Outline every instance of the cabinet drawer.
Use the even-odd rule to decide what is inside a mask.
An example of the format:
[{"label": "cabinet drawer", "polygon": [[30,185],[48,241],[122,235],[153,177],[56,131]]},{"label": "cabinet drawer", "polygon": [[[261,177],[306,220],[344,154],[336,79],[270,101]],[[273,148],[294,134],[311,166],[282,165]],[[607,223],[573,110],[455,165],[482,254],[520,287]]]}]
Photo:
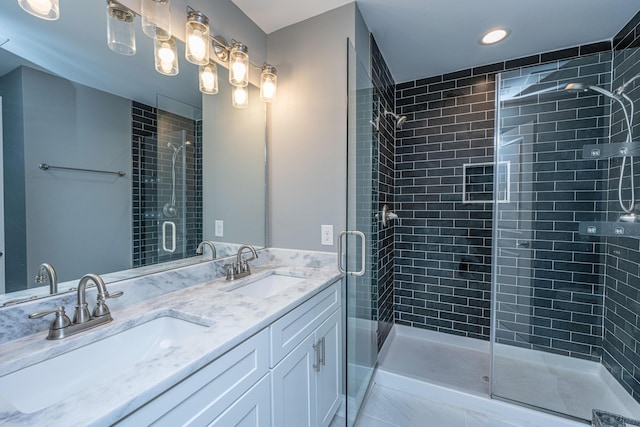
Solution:
[{"label": "cabinet drawer", "polygon": [[207,427],[269,427],[271,423],[271,404],[270,381],[270,374],[264,377],[246,393],[237,400],[218,417],[211,423]]},{"label": "cabinet drawer", "polygon": [[322,322],[328,318],[333,311],[340,306],[340,299],[341,295],[340,284],[340,279],[331,286],[293,310],[275,322],[270,326],[271,356],[271,367],[273,367],[314,331]]},{"label": "cabinet drawer", "polygon": [[268,353],[269,343],[268,330],[264,329],[256,335],[226,353],[122,420],[116,425],[123,426],[133,426],[148,425],[161,426],[206,425],[217,417],[239,397],[268,372]]}]

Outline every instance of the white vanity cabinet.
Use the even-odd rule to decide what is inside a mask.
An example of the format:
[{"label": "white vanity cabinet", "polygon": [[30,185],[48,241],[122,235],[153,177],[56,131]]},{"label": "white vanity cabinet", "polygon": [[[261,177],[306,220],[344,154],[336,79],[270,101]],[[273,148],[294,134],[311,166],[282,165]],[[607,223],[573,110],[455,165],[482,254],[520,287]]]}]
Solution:
[{"label": "white vanity cabinet", "polygon": [[218,358],[118,422],[116,426],[152,426],[281,427],[328,426],[337,410],[341,396],[341,281],[337,282],[286,314],[261,331]]},{"label": "white vanity cabinet", "polygon": [[[205,426],[210,425],[227,427],[237,425],[243,426],[266,427],[270,425],[271,409],[269,386],[269,334],[266,328],[204,367],[117,423],[116,426]],[[235,424],[230,420],[238,420]]]},{"label": "white vanity cabinet", "polygon": [[340,281],[333,285],[271,325],[272,377],[272,408],[273,426],[284,427],[325,427],[329,425],[339,405],[341,393],[341,372],[340,368],[341,348]]}]

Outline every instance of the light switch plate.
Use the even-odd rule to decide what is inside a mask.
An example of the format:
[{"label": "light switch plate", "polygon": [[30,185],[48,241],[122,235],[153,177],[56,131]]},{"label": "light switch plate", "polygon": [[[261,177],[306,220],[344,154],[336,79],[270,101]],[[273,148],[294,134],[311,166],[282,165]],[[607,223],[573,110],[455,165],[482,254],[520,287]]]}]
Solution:
[{"label": "light switch plate", "polygon": [[224,224],[223,220],[215,220],[215,236],[218,237],[223,237],[224,233]]},{"label": "light switch plate", "polygon": [[333,246],[333,225],[321,225],[321,245],[329,246]]}]

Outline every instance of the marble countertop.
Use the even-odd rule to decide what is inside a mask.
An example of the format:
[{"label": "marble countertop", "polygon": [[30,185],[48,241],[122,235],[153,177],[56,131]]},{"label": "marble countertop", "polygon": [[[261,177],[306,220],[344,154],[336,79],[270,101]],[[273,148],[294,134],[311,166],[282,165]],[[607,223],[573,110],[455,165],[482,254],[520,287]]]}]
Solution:
[{"label": "marble countertop", "polygon": [[[276,262],[272,259],[255,268],[251,276],[234,282],[252,281],[273,271],[279,273],[301,277],[306,280],[269,298],[259,299],[223,291],[231,284],[222,278],[209,279],[194,285],[129,305],[112,309],[113,321],[86,332],[58,341],[45,340],[46,332],[40,332],[0,345],[0,377],[18,369],[58,355],[156,318],[167,315],[211,326],[190,336],[130,369],[120,369],[116,366],[89,366],[93,369],[104,369],[104,380],[66,397],[60,402],[35,413],[25,414],[18,412],[4,400],[0,399],[0,425],[109,425],[122,418],[270,324],[275,320],[329,286],[342,276],[333,268],[315,268],[300,266],[287,266]],[[69,377],[82,374],[82,372],[69,372]]]}]

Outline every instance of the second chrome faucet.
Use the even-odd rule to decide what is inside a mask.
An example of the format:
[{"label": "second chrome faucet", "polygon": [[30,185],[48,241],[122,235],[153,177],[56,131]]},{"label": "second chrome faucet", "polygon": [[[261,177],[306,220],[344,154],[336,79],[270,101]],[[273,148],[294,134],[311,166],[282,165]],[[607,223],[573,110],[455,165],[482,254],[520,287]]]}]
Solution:
[{"label": "second chrome faucet", "polygon": [[[250,267],[248,262],[259,258],[254,246],[247,244],[241,246],[238,250],[236,258],[236,263],[224,264],[223,267],[227,269],[227,273],[226,280],[233,280],[247,276],[251,274]],[[252,258],[244,259],[241,255],[246,248],[252,253]]]}]

